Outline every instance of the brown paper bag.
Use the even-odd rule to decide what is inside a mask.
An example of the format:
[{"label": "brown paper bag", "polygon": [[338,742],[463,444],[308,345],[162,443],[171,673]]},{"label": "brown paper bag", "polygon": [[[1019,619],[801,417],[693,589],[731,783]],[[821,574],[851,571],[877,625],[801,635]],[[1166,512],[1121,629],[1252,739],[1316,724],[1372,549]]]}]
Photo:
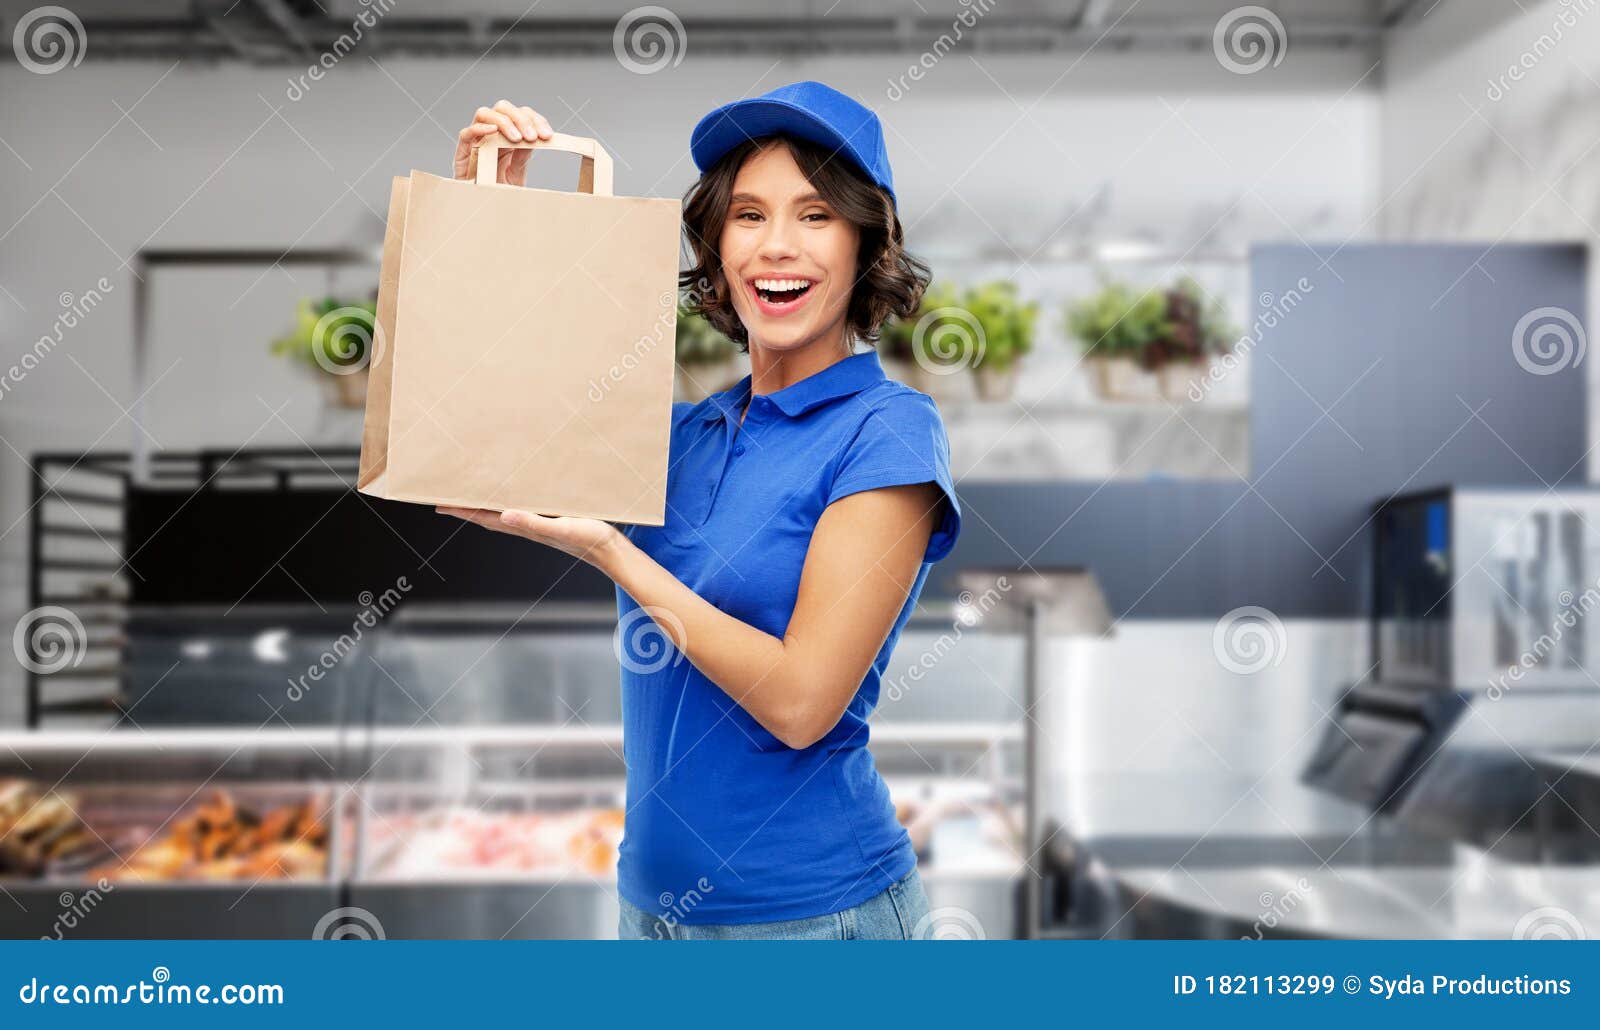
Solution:
[{"label": "brown paper bag", "polygon": [[424,503],[581,516],[648,525],[663,524],[672,397],[681,204],[676,199],[613,197],[611,157],[593,140],[561,134],[533,146],[582,155],[579,193],[506,186],[493,182],[499,147],[513,145],[495,133],[479,144],[476,183],[416,172],[393,180],[371,356],[358,489],[373,496]]}]

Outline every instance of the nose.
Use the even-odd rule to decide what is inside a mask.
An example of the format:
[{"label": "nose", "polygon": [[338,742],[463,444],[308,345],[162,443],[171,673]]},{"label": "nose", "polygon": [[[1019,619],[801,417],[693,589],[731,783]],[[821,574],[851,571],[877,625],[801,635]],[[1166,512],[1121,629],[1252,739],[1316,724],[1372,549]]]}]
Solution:
[{"label": "nose", "polygon": [[758,253],[761,260],[771,262],[793,258],[798,255],[797,228],[788,219],[772,218],[767,220],[761,229],[761,236],[758,246]]}]

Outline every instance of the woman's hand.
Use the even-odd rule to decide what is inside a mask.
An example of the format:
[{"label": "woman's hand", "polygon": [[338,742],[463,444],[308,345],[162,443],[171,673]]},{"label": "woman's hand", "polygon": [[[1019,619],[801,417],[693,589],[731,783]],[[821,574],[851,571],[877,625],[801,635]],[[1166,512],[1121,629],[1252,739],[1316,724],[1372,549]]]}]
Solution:
[{"label": "woman's hand", "polygon": [[551,517],[515,510],[500,512],[482,509],[438,506],[435,511],[471,522],[492,530],[518,536],[553,547],[606,571],[608,562],[626,538],[616,527],[602,520],[582,517]]},{"label": "woman's hand", "polygon": [[[475,179],[476,146],[482,138],[497,131],[512,142],[552,138],[553,130],[548,120],[530,107],[514,105],[506,100],[501,100],[491,107],[479,107],[475,113],[473,122],[459,133],[454,160],[454,178],[459,179]],[[526,170],[532,150],[503,148],[499,151],[496,182],[520,186],[525,184]]]}]

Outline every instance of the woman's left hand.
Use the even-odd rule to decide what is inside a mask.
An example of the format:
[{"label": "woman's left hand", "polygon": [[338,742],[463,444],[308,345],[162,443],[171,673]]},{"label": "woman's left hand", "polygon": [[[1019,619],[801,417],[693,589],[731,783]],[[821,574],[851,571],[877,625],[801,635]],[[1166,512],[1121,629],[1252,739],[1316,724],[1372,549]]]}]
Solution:
[{"label": "woman's left hand", "polygon": [[459,518],[496,531],[518,536],[553,547],[604,570],[606,560],[626,538],[615,526],[603,520],[568,516],[552,517],[514,510],[499,512],[484,509],[438,506],[436,512]]}]

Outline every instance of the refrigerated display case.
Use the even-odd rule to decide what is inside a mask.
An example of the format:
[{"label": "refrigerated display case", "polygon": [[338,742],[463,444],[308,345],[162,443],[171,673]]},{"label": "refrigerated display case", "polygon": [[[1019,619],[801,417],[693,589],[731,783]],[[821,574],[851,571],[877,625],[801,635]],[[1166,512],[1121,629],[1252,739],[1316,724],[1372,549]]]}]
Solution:
[{"label": "refrigerated display case", "polygon": [[343,730],[130,730],[0,734],[0,889],[11,903],[0,906],[0,933],[6,937],[177,938],[294,938],[308,936],[323,915],[337,908],[341,889],[337,870],[347,839]]},{"label": "refrigerated display case", "polygon": [[[25,781],[24,812],[44,795],[106,837],[100,857],[124,872],[100,889],[88,863],[42,862],[31,851],[0,871],[0,883],[20,904],[0,907],[0,934],[50,933],[60,895],[95,901],[93,917],[73,918],[75,936],[607,937],[616,934],[615,856],[625,802],[614,584],[582,563],[498,534],[466,532],[422,506],[376,501],[353,492],[357,453],[349,450],[247,449],[229,451],[36,455],[35,497],[32,602],[83,614],[82,650],[95,659],[29,674],[29,732],[0,739],[0,781]],[[1023,866],[1022,641],[976,634],[964,638],[950,599],[923,595],[886,674],[869,745],[917,850],[931,902],[967,911],[989,937],[1015,932],[1015,888]],[[263,838],[260,826],[294,820],[307,801],[325,808],[326,867],[309,876],[305,849]],[[294,876],[260,876],[260,865],[293,867]],[[200,842],[210,851],[189,856],[178,844]],[[122,865],[152,869],[136,879]]]},{"label": "refrigerated display case", "polygon": [[[341,925],[392,938],[611,938],[617,930],[616,849],[622,833],[625,778],[613,642],[616,615],[610,606],[567,604],[528,609],[499,606],[418,606],[394,613],[365,649],[343,661],[367,666],[340,680],[348,694],[331,726],[280,715],[256,727],[139,727],[135,705],[118,728],[94,731],[47,731],[0,736],[0,783],[26,783],[25,809],[44,797],[82,824],[86,844],[63,860],[5,867],[0,884],[19,903],[0,915],[0,933],[8,937],[61,934],[57,921],[67,895],[93,910],[72,919],[71,937],[299,937],[339,935]],[[873,723],[871,747],[918,852],[933,907],[959,907],[994,938],[1013,934],[1015,887],[1023,865],[1020,707],[1002,690],[974,687],[970,662],[953,658],[918,676],[914,689],[887,694]],[[948,649],[949,614],[927,608],[906,628],[892,671]],[[962,647],[987,648],[983,666],[1002,671],[1018,661],[1004,638],[970,638]],[[185,706],[201,710],[210,692],[185,687]],[[297,646],[292,633],[278,644],[292,654]]]}]

